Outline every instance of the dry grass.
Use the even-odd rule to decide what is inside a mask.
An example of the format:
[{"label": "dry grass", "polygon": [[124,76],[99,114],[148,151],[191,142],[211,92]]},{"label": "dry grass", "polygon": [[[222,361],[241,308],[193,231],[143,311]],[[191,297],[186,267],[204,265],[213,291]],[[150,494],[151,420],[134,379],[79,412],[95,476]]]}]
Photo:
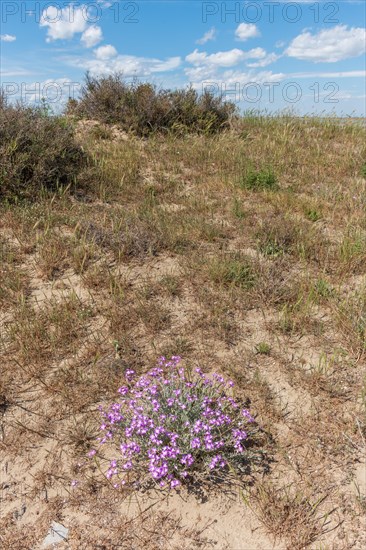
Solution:
[{"label": "dry grass", "polygon": [[294,488],[291,484],[278,488],[269,483],[263,483],[258,489],[253,498],[258,513],[269,531],[279,538],[286,538],[288,542],[288,548],[299,550],[310,547],[329,527],[329,512],[322,515],[318,509],[326,498],[318,494],[312,495],[306,494],[302,488]]},{"label": "dry grass", "polygon": [[2,283],[0,288],[2,369],[0,383],[0,456],[5,467],[1,475],[1,545],[13,549],[29,547],[46,535],[51,519],[69,524],[71,548],[209,548],[212,543],[224,549],[226,542],[218,537],[214,540],[176,517],[152,512],[129,523],[118,493],[113,496],[92,476],[79,493],[70,491],[70,481],[80,475],[80,468],[95,431],[95,408],[113,395],[127,366],[141,372],[160,354],[181,354],[188,364],[200,363],[204,370],[217,369],[234,379],[267,433],[262,445],[272,462],[264,478],[254,472],[246,498],[271,539],[282,548],[358,548],[365,542],[362,527],[364,487],[356,477],[356,466],[366,453],[365,378],[365,179],[360,175],[366,159],[365,130],[355,125],[340,125],[334,120],[247,118],[229,132],[215,136],[152,136],[146,140],[115,135],[108,127],[99,131],[80,126],[77,137],[98,165],[99,175],[85,193],[44,198],[33,204],[3,205],[0,218]]}]

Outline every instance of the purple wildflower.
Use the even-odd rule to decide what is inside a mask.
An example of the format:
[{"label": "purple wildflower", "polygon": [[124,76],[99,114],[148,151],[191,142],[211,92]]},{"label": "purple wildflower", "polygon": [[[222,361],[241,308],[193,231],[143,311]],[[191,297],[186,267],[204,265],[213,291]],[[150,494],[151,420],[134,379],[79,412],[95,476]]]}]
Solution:
[{"label": "purple wildflower", "polygon": [[[180,363],[180,356],[174,356],[169,360],[164,357],[160,358],[157,365],[142,376],[136,377],[132,369],[126,370],[125,375],[128,385],[118,388],[119,398],[105,409],[99,407],[102,420],[100,428],[101,436],[96,439],[100,443],[118,451],[119,459],[112,459],[105,474],[108,480],[113,478],[113,486],[117,488],[128,483],[130,487],[136,487],[137,478],[139,487],[149,477],[157,481],[161,487],[176,488],[188,475],[187,468],[194,472],[195,468],[206,467],[206,471],[225,467],[228,462],[238,460],[237,454],[245,452],[244,443],[250,435],[249,424],[255,421],[247,409],[240,409],[239,404],[225,392],[234,385],[232,381],[226,382],[220,374],[205,375],[199,367],[187,373]],[[91,458],[98,452],[92,448],[88,454]],[[128,471],[127,481],[120,478]]]},{"label": "purple wildflower", "polygon": [[191,454],[187,454],[181,457],[181,463],[185,465],[186,466],[190,466],[194,463],[194,459],[192,455]]},{"label": "purple wildflower", "polygon": [[129,370],[126,370],[125,375],[127,381],[131,381],[134,377],[135,375],[135,371],[131,369],[127,369]]},{"label": "purple wildflower", "polygon": [[200,448],[201,444],[201,443],[200,439],[196,437],[191,440],[191,444],[190,444],[192,449]]}]

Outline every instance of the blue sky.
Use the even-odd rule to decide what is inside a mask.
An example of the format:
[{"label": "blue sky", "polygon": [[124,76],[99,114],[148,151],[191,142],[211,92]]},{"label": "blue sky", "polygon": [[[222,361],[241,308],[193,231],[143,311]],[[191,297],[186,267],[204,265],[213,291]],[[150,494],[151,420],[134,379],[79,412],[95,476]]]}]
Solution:
[{"label": "blue sky", "polygon": [[32,101],[44,96],[57,107],[70,95],[77,95],[87,69],[95,75],[121,71],[127,78],[136,77],[154,82],[159,86],[171,88],[192,85],[199,91],[207,87],[216,94],[222,93],[242,108],[275,110],[288,108],[300,113],[322,112],[364,116],[366,111],[365,80],[366,35],[365,30],[366,4],[363,0],[275,2],[265,1],[162,1],[80,0],[76,3],[65,0],[58,2],[1,0],[1,84],[8,96]]}]

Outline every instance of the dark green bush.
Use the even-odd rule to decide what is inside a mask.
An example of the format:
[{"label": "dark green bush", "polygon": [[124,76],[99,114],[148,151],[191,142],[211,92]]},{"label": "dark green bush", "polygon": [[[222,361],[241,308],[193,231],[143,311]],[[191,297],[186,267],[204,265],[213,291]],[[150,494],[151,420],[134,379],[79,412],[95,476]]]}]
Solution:
[{"label": "dark green bush", "polygon": [[235,113],[236,109],[232,103],[226,102],[220,97],[215,97],[209,92],[199,95],[194,89],[170,90],[158,89],[152,84],[135,81],[131,83],[125,82],[120,74],[116,74],[108,76],[94,77],[87,74],[79,101],[72,100],[69,104],[68,113],[84,118],[96,119],[104,123],[115,124],[127,131],[131,131],[142,137],[153,132],[167,132],[184,133],[188,132],[209,133],[218,132],[229,126],[230,117]]},{"label": "dark green bush", "polygon": [[43,191],[53,191],[67,185],[74,183],[78,174],[86,164],[86,156],[81,147],[77,145],[74,139],[74,131],[64,118],[48,116],[43,109],[18,104],[14,106],[7,104],[5,97],[0,94],[0,200],[14,201],[20,199],[34,199]]}]

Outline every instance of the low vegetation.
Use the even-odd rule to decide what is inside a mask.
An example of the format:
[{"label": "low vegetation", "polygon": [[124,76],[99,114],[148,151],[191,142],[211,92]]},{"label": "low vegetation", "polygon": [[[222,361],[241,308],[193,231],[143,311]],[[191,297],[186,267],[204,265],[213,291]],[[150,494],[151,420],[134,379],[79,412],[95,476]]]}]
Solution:
[{"label": "low vegetation", "polygon": [[250,168],[240,181],[241,188],[246,188],[250,190],[277,190],[277,183],[276,176],[270,168],[257,171]]},{"label": "low vegetation", "polygon": [[[0,127],[1,165],[0,315],[1,335],[0,419],[1,493],[0,546],[14,550],[34,547],[44,539],[52,520],[68,525],[71,548],[210,548],[211,543],[223,548],[232,535],[232,524],[248,528],[248,547],[357,549],[365,544],[363,525],[365,490],[362,466],[366,450],[365,241],[365,129],[354,122],[342,123],[334,119],[246,116],[229,123],[219,104],[216,119],[190,90],[177,98],[142,85],[128,88],[115,77],[99,81],[89,80],[73,117],[49,117],[37,111],[3,105]],[[239,512],[226,521],[219,504],[229,496],[231,481]],[[116,89],[121,103],[131,99],[132,109],[114,112],[109,100]],[[179,521],[169,503],[180,495],[188,501]],[[179,364],[162,365],[150,371],[159,356],[183,356]],[[158,432],[144,431],[141,416],[154,420]],[[206,515],[206,502],[214,502],[214,528]],[[198,501],[197,526],[186,521]],[[197,422],[210,427],[192,437]],[[221,430],[227,414],[234,429]],[[166,119],[165,102],[177,110]],[[235,394],[222,383],[222,379],[233,381]],[[95,121],[77,120],[78,116],[92,117]],[[138,119],[140,100],[145,107]],[[115,123],[128,133],[115,131]],[[149,481],[142,489],[137,480]],[[96,439],[108,438],[101,446]]]}]

